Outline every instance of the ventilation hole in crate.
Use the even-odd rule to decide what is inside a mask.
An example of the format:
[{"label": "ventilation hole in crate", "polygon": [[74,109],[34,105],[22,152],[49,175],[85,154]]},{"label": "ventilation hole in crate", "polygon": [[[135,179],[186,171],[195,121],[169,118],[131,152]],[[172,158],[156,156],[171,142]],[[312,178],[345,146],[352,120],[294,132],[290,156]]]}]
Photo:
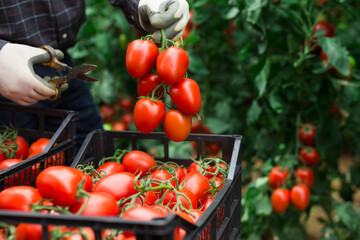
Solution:
[{"label": "ventilation hole in crate", "polygon": [[216,229],[218,230],[221,226],[223,222],[225,214],[225,203],[223,203],[218,210],[217,213]]},{"label": "ventilation hole in crate", "polygon": [[134,150],[135,149],[140,150],[146,152],[155,158],[164,158],[165,153],[164,152],[164,141],[160,140],[150,139],[139,139],[137,142],[137,144],[134,149],[130,149],[130,150]]}]

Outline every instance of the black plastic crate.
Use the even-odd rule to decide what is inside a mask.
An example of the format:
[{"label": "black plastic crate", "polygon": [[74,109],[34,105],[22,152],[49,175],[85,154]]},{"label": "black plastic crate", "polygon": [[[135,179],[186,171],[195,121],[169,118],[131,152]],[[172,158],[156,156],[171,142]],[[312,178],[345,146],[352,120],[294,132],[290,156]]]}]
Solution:
[{"label": "black plastic crate", "polygon": [[[0,114],[8,117],[11,121],[2,123],[8,126],[12,125],[18,130],[18,134],[26,139],[29,145],[39,138],[49,138],[50,142],[42,153],[41,153],[3,170],[0,170],[0,191],[9,187],[9,178],[16,185],[33,185],[37,175],[46,167],[53,165],[70,165],[76,153],[75,145],[76,143],[76,122],[78,119],[78,113],[74,111],[61,110],[18,105],[14,104],[0,103]],[[32,117],[31,125],[30,129],[25,127],[19,122],[24,114],[28,115]],[[26,183],[19,180],[25,177]],[[51,121],[52,124],[47,124]]]},{"label": "black plastic crate", "polygon": [[[240,238],[241,230],[241,143],[242,137],[238,135],[225,135],[191,134],[185,141],[194,141],[200,146],[206,142],[217,142],[221,143],[222,153],[222,159],[229,164],[229,173],[226,181],[214,200],[210,206],[196,223],[192,224],[173,214],[169,214],[166,218],[147,221],[130,220],[113,217],[96,217],[65,215],[46,215],[38,213],[22,213],[10,211],[0,211],[0,219],[3,219],[10,223],[18,223],[22,222],[31,223],[39,223],[43,225],[43,239],[48,239],[47,226],[52,225],[85,226],[90,227],[94,230],[97,240],[101,240],[101,232],[105,229],[120,229],[133,231],[136,235],[136,240],[169,240],[173,239],[173,232],[177,226],[183,227],[187,232],[184,240],[196,239],[199,240],[208,240],[212,239],[221,240],[231,240]],[[77,154],[70,166],[75,167],[79,164],[88,163],[92,163],[96,166],[102,158],[112,156],[119,143],[128,143],[130,150],[141,149],[141,141],[159,141],[163,143],[163,156],[155,158],[159,161],[171,161],[188,166],[193,162],[188,158],[180,158],[172,157],[169,151],[169,144],[173,144],[164,133],[157,133],[143,134],[138,132],[126,131],[109,131],[97,130],[89,134]],[[197,151],[198,157],[202,152],[202,148],[198,147]]]}]

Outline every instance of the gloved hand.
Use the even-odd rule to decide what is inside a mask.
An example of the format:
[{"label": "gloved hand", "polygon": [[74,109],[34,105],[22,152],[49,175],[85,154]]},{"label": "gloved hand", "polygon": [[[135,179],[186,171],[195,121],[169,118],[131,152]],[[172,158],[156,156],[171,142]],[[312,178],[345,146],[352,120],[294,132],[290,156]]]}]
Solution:
[{"label": "gloved hand", "polygon": [[147,32],[153,35],[153,39],[156,43],[161,41],[161,29],[164,29],[166,38],[174,41],[178,40],[181,36],[189,20],[190,16],[189,10],[189,6],[186,0],[140,0],[138,7],[139,22],[141,27]]},{"label": "gloved hand", "polygon": [[0,50],[0,94],[9,99],[21,105],[31,105],[41,100],[44,100],[56,94],[55,91],[48,86],[43,84],[48,82],[34,73],[32,66],[29,62],[32,58],[46,53],[46,51],[42,49],[21,44],[16,44],[8,43]]}]

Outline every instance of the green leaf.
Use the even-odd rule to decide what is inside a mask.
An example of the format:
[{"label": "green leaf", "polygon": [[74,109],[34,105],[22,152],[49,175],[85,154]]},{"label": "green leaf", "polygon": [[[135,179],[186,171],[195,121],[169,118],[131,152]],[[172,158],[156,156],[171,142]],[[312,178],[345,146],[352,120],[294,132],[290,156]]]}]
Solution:
[{"label": "green leaf", "polygon": [[220,101],[222,102],[217,102],[214,109],[215,109],[215,113],[217,118],[228,119],[230,116],[232,111],[230,106],[228,102],[226,101]]},{"label": "green leaf", "polygon": [[239,9],[236,7],[231,8],[227,13],[226,12],[225,19],[228,20],[235,18],[239,13]]},{"label": "green leaf", "polygon": [[188,52],[189,58],[189,68],[188,68],[190,72],[198,74],[205,75],[209,73],[201,59],[195,54],[190,53],[192,52]]},{"label": "green leaf", "polygon": [[218,134],[226,132],[229,129],[230,125],[226,120],[225,118],[217,119],[219,118],[208,118],[207,120],[207,124],[211,130],[214,134]]},{"label": "green leaf", "polygon": [[256,100],[254,100],[251,105],[248,111],[247,116],[247,123],[249,124],[253,123],[258,120],[258,119],[262,112],[262,109],[258,103],[258,101]]},{"label": "green leaf", "polygon": [[282,102],[280,98],[276,93],[277,92],[272,91],[269,95],[269,100],[270,106],[276,113],[281,114],[283,110],[283,106]]},{"label": "green leaf", "polygon": [[350,61],[348,51],[337,41],[333,38],[328,38],[320,37],[318,41],[319,44],[324,52],[328,55],[329,63],[329,64],[333,66],[341,73],[346,76],[350,75]]},{"label": "green leaf", "polygon": [[260,98],[263,95],[266,89],[267,83],[268,78],[270,70],[270,61],[271,60],[267,59],[263,67],[256,77],[255,78],[255,84],[258,90],[259,94],[258,94]]},{"label": "green leaf", "polygon": [[259,215],[267,216],[271,214],[272,210],[272,205],[271,207],[270,199],[268,195],[263,195],[256,204],[256,214]]},{"label": "green leaf", "polygon": [[351,230],[355,230],[359,225],[360,215],[356,213],[352,206],[350,202],[346,202],[344,203],[338,203],[335,207],[335,211],[337,215],[344,224]]}]

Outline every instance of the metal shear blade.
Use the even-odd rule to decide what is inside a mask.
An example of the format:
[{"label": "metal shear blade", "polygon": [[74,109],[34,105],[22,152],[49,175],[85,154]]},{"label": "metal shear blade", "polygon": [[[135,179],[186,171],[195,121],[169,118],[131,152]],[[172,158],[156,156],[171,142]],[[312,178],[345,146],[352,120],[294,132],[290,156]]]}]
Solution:
[{"label": "metal shear blade", "polygon": [[69,81],[73,79],[77,79],[88,82],[95,82],[99,80],[85,74],[98,66],[90,64],[85,64],[83,65],[77,66],[69,69],[67,74],[66,76],[66,80]]}]

